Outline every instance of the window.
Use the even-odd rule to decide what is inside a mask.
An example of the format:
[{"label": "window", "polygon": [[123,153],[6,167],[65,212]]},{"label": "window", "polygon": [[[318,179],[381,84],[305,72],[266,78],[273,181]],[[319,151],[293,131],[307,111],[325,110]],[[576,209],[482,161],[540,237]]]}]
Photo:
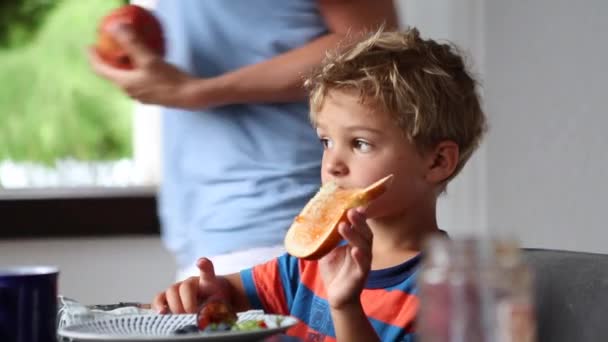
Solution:
[{"label": "window", "polygon": [[119,0],[54,1],[27,0],[24,5],[38,6],[39,11],[30,11],[33,20],[39,20],[29,34],[21,33],[21,26],[12,26],[13,34],[8,34],[0,51],[0,79],[3,85],[0,89],[0,183],[1,188],[87,186],[122,186],[152,184],[158,182],[158,115],[153,107],[136,105],[110,84],[92,73],[86,61],[85,48],[94,42],[97,24],[101,16],[124,2]]},{"label": "window", "polygon": [[[0,7],[0,122],[0,215],[3,219],[2,226],[7,227],[0,236],[30,236],[19,231],[51,222],[75,232],[95,226],[95,212],[117,213],[118,206],[132,205],[132,211],[122,210],[121,220],[137,225],[132,219],[151,215],[153,219],[146,218],[147,225],[156,225],[154,196],[159,177],[159,113],[155,107],[136,104],[109,83],[93,74],[87,63],[85,49],[95,41],[98,21],[110,10],[127,2],[123,0],[52,1],[46,0],[3,1]],[[79,209],[82,213],[76,217],[66,212]],[[151,5],[151,1],[137,1],[146,5]],[[140,230],[126,227],[126,232]],[[111,220],[103,223],[107,226],[113,224]],[[111,229],[116,230],[117,218]],[[88,219],[84,212],[91,212]]]}]

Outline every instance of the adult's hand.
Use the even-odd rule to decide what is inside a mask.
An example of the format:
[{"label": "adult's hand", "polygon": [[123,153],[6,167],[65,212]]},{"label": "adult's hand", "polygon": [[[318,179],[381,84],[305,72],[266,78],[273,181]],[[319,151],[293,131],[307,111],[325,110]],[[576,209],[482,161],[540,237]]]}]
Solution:
[{"label": "adult's hand", "polygon": [[104,62],[96,52],[94,48],[88,48],[89,63],[96,74],[110,81],[123,90],[128,96],[142,103],[162,105],[169,107],[175,107],[188,108],[192,107],[189,91],[189,87],[195,78],[164,61],[162,57],[150,50],[126,24],[116,28],[113,33],[115,38],[128,55],[134,67],[130,70],[118,69]]}]

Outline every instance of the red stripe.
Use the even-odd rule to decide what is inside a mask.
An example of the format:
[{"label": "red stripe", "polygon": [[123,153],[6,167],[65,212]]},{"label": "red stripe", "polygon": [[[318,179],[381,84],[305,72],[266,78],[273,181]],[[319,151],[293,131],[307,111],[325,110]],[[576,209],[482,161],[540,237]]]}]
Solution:
[{"label": "red stripe", "polygon": [[292,336],[298,337],[304,341],[318,342],[335,342],[336,340],[335,338],[321,334],[315,330],[310,328],[303,322],[300,322],[286,331],[287,335]]},{"label": "red stripe", "polygon": [[270,313],[288,315],[287,303],[284,296],[284,290],[280,275],[278,263],[278,259],[274,259],[264,264],[253,267],[253,277],[257,292],[266,313]]},{"label": "red stripe", "polygon": [[300,278],[300,282],[315,293],[316,296],[327,300],[327,293],[318,268],[318,262],[312,261],[299,260]]},{"label": "red stripe", "polygon": [[381,289],[368,289],[363,291],[361,298],[362,305],[367,316],[385,323],[404,328],[408,327],[412,328],[419,306],[419,299],[415,296],[398,290],[388,291]]}]

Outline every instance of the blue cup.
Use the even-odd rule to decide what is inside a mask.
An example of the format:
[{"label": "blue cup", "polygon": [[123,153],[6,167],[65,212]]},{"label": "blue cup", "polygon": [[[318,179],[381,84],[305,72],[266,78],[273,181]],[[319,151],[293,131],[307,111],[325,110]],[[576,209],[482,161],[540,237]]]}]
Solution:
[{"label": "blue cup", "polygon": [[34,266],[30,267],[10,267],[6,268],[0,267],[0,341],[5,342],[56,342],[57,290],[57,281],[59,272],[57,268],[44,266]]}]

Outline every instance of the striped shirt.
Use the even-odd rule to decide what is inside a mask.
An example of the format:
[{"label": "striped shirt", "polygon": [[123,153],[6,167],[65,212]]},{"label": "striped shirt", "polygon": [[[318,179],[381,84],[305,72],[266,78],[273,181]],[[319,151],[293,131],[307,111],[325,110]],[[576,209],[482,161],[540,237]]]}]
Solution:
[{"label": "striped shirt", "polygon": [[[246,270],[241,271],[241,276],[248,299],[255,309],[263,309],[265,312],[293,316],[300,322],[289,330],[288,334],[302,338],[307,341],[335,341],[336,337],[330,312],[327,296],[316,261],[306,261],[284,254],[278,258]],[[414,341],[414,331],[413,326],[419,303],[416,293],[416,271],[421,259],[419,255],[401,264],[385,269],[371,271],[361,297],[363,309],[371,324],[382,341]]]}]

